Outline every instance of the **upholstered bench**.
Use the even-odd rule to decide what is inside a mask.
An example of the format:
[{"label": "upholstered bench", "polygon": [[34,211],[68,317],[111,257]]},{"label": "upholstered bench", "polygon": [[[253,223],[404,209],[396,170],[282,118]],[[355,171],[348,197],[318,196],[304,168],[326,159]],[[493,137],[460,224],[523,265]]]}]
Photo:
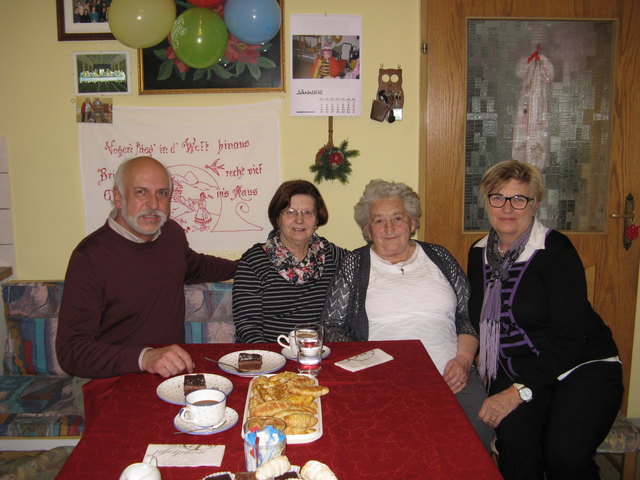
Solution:
[{"label": "upholstered bench", "polygon": [[[55,340],[58,313],[64,285],[62,281],[9,281],[2,285],[7,333],[5,353],[3,361],[4,375],[0,377],[0,437],[10,437],[14,439],[34,439],[77,440],[84,430],[84,420],[74,408],[72,378],[62,371],[55,355]],[[231,282],[185,285],[185,343],[227,343],[235,341],[235,330],[231,310]],[[50,446],[76,443],[75,442],[49,442]]]}]

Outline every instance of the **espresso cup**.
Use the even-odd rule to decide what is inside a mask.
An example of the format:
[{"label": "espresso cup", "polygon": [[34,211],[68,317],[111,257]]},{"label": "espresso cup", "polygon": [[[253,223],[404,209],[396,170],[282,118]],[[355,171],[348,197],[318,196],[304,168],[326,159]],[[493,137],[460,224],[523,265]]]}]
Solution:
[{"label": "espresso cup", "polygon": [[226,404],[226,394],[220,390],[214,389],[202,389],[191,392],[185,397],[185,407],[180,410],[180,418],[199,427],[216,427],[222,424],[225,418]]},{"label": "espresso cup", "polygon": [[295,330],[291,330],[288,335],[281,334],[277,338],[277,343],[282,346],[290,349],[292,356],[296,357],[298,352],[295,337]]}]

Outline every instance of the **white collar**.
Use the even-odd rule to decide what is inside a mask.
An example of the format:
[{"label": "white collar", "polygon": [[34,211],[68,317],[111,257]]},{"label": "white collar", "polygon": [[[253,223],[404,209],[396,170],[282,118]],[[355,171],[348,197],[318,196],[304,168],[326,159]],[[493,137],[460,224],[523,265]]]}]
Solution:
[{"label": "white collar", "polygon": [[[128,230],[118,223],[115,219],[118,213],[118,209],[114,207],[110,213],[107,221],[109,226],[117,233],[123,237],[131,241],[138,243],[146,243],[147,241],[139,237]],[[161,232],[159,229],[150,241],[153,241],[157,239]]]},{"label": "white collar", "polygon": [[[534,217],[534,222],[529,239],[522,253],[516,261],[525,261],[537,250],[545,249],[545,243],[547,232],[551,229],[544,225],[535,218]],[[483,248],[487,246],[488,240],[488,235],[477,242],[474,247]]]}]

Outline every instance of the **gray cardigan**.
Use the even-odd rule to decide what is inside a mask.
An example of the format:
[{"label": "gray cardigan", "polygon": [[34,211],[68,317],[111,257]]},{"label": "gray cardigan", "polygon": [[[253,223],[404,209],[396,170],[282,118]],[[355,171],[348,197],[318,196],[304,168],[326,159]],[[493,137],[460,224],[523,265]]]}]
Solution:
[{"label": "gray cardigan", "polygon": [[[347,254],[343,261],[339,270],[335,275],[329,290],[322,317],[322,322],[326,330],[326,341],[367,341],[369,334],[369,326],[368,317],[365,309],[370,270],[370,247],[367,245]],[[426,254],[442,272],[449,282],[456,296],[457,302],[455,316],[456,334],[468,334],[478,338],[477,333],[470,321],[468,312],[469,284],[466,276],[455,258],[443,246],[416,241]]]}]

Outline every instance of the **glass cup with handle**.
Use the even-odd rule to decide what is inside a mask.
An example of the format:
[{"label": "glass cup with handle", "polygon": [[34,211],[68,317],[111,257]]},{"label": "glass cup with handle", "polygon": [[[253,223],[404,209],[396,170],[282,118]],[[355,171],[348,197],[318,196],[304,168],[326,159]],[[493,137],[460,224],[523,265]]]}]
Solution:
[{"label": "glass cup with handle", "polygon": [[294,335],[297,348],[297,366],[299,373],[303,373],[317,376],[322,368],[322,352],[324,332],[322,325],[309,323],[296,326]]}]

